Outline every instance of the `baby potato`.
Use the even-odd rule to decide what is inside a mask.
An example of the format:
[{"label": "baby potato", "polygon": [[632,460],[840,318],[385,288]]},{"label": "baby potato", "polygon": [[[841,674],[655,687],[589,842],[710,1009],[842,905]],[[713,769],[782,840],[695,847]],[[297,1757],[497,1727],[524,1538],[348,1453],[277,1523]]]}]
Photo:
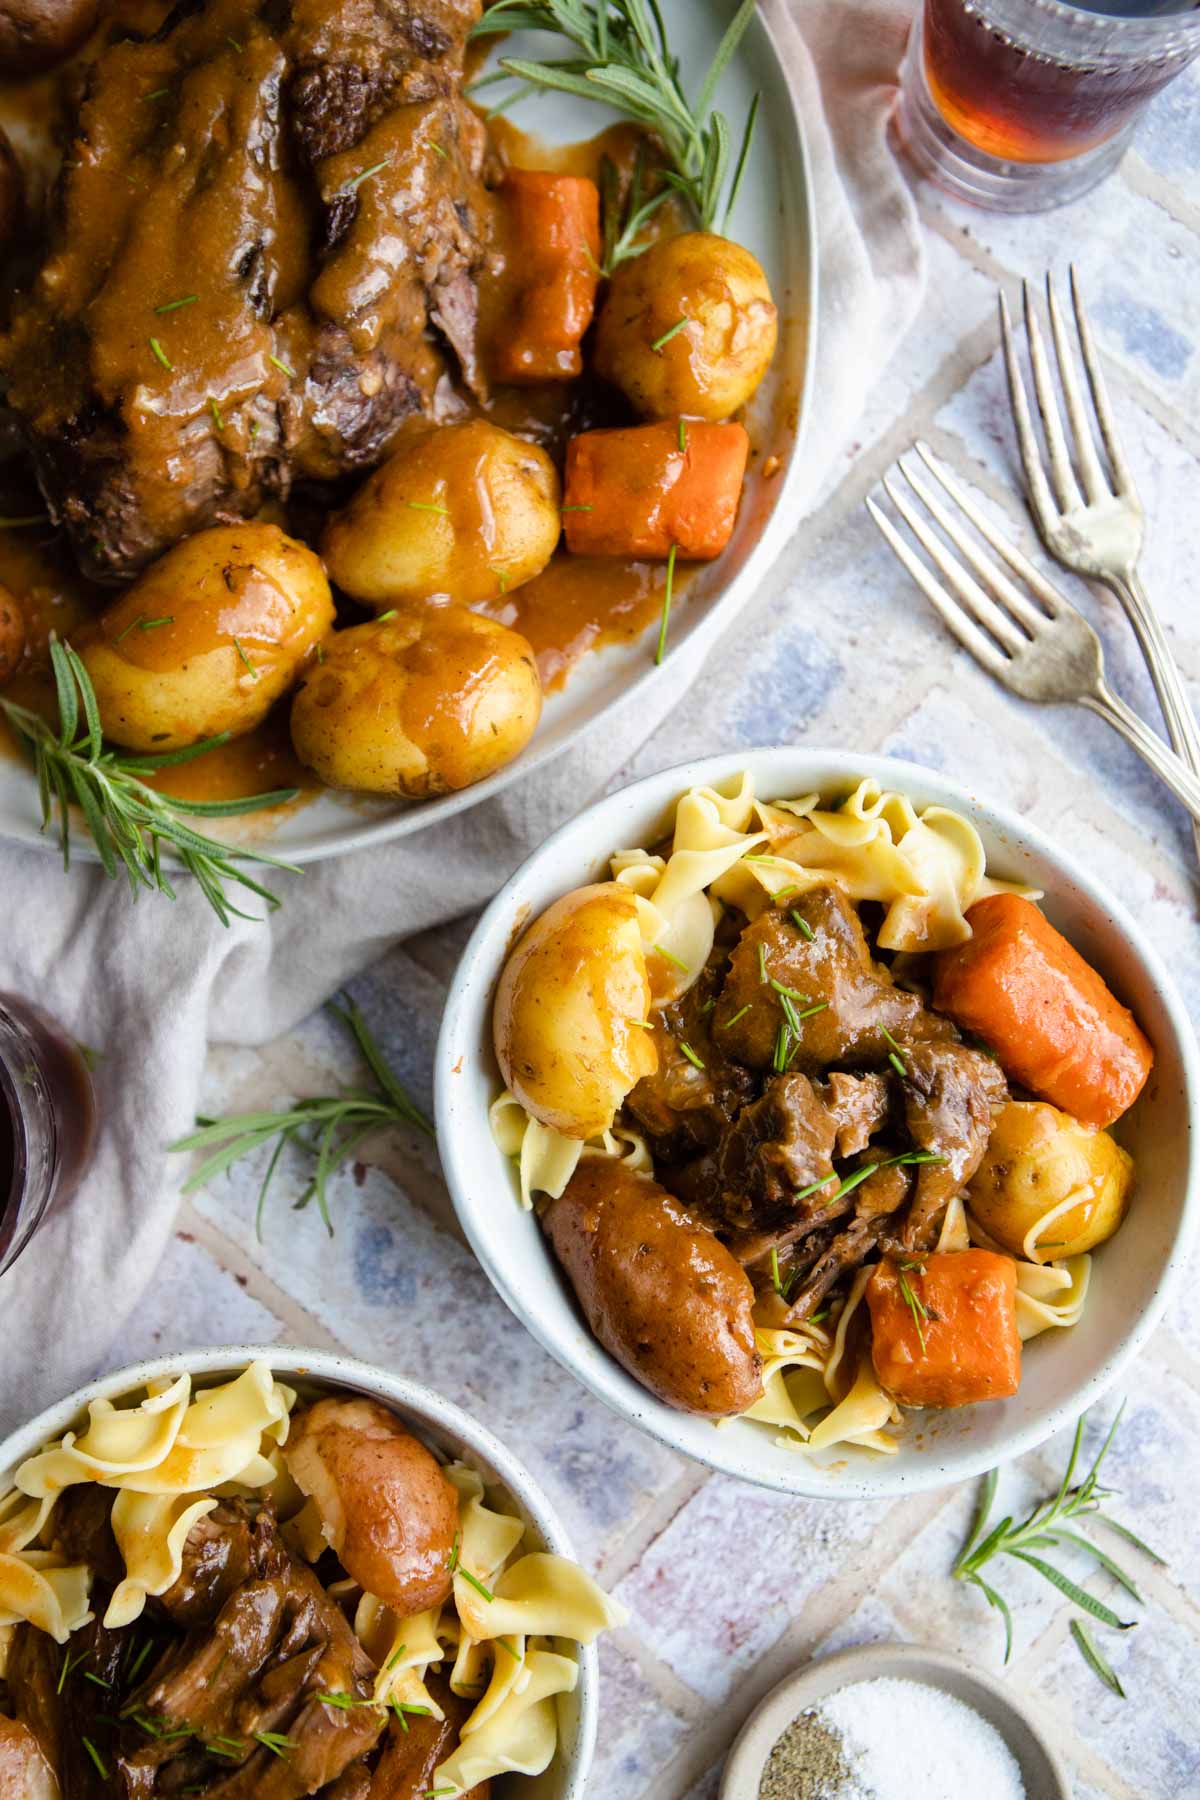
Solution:
[{"label": "baby potato", "polygon": [[540,717],[542,698],[535,658],[527,641],[512,629],[460,606],[414,606],[334,634],[323,647],[322,660],[308,670],[292,705],[291,732],[296,754],[330,786],[354,791],[420,798],[468,787],[512,760],[528,742]]},{"label": "baby potato", "polygon": [[542,1221],[594,1335],[636,1379],[668,1404],[685,1411],[716,1417],[742,1412],[762,1396],[761,1363],[755,1347],[752,1286],[744,1270],[712,1232],[697,1224],[661,1186],[616,1159],[586,1155],[560,1198],[552,1202]]},{"label": "baby potato", "polygon": [[708,232],[692,232],[662,240],[616,269],[598,321],[593,358],[596,371],[620,388],[642,416],[658,420],[683,415],[710,421],[726,420],[752,396],[770,363],[777,343],[777,316],[765,274],[752,254],[732,241]]},{"label": "baby potato", "polygon": [[[1008,1102],[995,1124],[984,1159],[966,1188],[967,1205],[987,1233],[1012,1254],[1039,1260],[1056,1260],[1090,1251],[1115,1233],[1127,1211],[1134,1173],[1132,1157],[1105,1131],[1089,1129],[1046,1102]],[[1047,1216],[1062,1204],[1063,1210]]]},{"label": "baby potato", "polygon": [[458,1524],[458,1497],[434,1456],[384,1406],[370,1399],[325,1398],[293,1417],[285,1450],[286,1465],[300,1489],[317,1503],[324,1535],[353,1580],[404,1618],[442,1603],[452,1590],[450,1566]]},{"label": "baby potato", "polygon": [[411,438],[361,486],[346,507],[329,520],[321,550],[333,581],[357,600],[379,606],[443,595],[467,605],[496,597],[539,574],[551,557],[560,535],[560,484],[547,452],[483,420],[431,429]]},{"label": "baby potato", "polygon": [[254,523],[210,528],[183,540],[159,559],[101,616],[96,633],[78,645],[96,693],[104,732],[117,743],[139,751],[164,751],[187,746],[219,732],[239,735],[253,728],[293,681],[303,661],[333,625],[334,611],[329,585],[315,553],[273,525]]},{"label": "baby potato", "polygon": [[25,648],[26,634],[24,619],[20,606],[14,595],[6,587],[0,586],[0,686],[12,676],[21,660]]},{"label": "baby potato", "polygon": [[0,8],[0,73],[25,76],[37,73],[54,65],[76,50],[92,30],[99,14],[99,0],[6,0]]},{"label": "baby potato", "polygon": [[533,1117],[570,1138],[586,1140],[608,1129],[627,1092],[658,1065],[652,1035],[638,1025],[648,1017],[651,998],[635,897],[627,887],[602,882],[573,891],[550,906],[525,933],[509,956],[498,985],[493,1018],[494,1044],[506,1085]]}]

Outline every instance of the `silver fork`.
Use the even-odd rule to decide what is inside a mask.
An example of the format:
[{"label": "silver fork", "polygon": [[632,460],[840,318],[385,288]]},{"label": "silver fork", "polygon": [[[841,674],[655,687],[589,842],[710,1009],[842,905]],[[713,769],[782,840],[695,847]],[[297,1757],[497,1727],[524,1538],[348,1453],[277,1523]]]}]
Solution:
[{"label": "silver fork", "polygon": [[[1043,461],[1018,360],[1007,300],[1000,294],[1000,317],[1009,390],[1031,511],[1046,548],[1065,567],[1103,583],[1117,596],[1134,630],[1152,678],[1172,744],[1194,771],[1200,771],[1200,732],[1170,646],[1137,571],[1144,536],[1144,512],[1117,437],[1114,419],[1074,266],[1070,272],[1072,302],[1083,366],[1108,469],[1103,468],[1084,398],[1077,365],[1051,276],[1046,276],[1046,300],[1058,372],[1073,443],[1069,447],[1029,283],[1023,283],[1023,311],[1035,392],[1048,450],[1049,476]],[[1193,824],[1193,837],[1200,856],[1200,824]]]},{"label": "silver fork", "polygon": [[[1036,702],[1077,702],[1103,717],[1137,752],[1200,823],[1200,780],[1106,683],[1101,641],[1091,626],[975,504],[923,442],[917,442],[916,451],[946,495],[1026,587],[1023,592],[916,473],[902,462],[898,467],[925,514],[887,477],[882,485],[899,513],[940,574],[941,582],[870,497],[866,505],[887,542],[955,636],[980,664],[1013,692]],[[930,524],[930,518],[959,553],[957,557]]]}]

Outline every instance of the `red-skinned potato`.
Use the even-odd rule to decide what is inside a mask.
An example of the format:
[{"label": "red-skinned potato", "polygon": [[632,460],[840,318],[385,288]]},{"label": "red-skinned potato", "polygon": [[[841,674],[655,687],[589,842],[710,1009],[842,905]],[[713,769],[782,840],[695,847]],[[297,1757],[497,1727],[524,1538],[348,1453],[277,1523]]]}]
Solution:
[{"label": "red-skinned potato", "polygon": [[550,906],[523,935],[508,959],[497,990],[493,1019],[494,1047],[508,1088],[535,1119],[569,1137],[585,1140],[606,1131],[625,1096],[640,1078],[655,1071],[657,1058],[651,1035],[640,1025],[648,1016],[651,998],[635,898],[629,890],[611,881],[575,890]]},{"label": "red-skinned potato", "polygon": [[762,1396],[761,1362],[755,1347],[752,1286],[742,1267],[714,1234],[695,1222],[665,1189],[615,1158],[586,1154],[563,1193],[547,1210],[542,1220],[558,1259],[570,1280],[594,1335],[636,1379],[672,1407],[719,1418],[742,1412]]},{"label": "red-skinned potato", "polygon": [[284,1456],[293,1479],[320,1510],[324,1535],[353,1579],[404,1618],[442,1603],[451,1591],[450,1563],[458,1527],[458,1497],[433,1455],[383,1406],[373,1400],[326,1398],[293,1417]]}]

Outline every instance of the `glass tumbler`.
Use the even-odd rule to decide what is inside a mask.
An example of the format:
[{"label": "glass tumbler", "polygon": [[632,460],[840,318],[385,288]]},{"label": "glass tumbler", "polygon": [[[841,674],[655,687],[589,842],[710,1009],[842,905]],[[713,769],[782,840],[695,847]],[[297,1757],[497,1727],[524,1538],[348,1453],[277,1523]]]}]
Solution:
[{"label": "glass tumbler", "polygon": [[902,145],[921,173],[959,198],[993,210],[1015,212],[1044,210],[1084,195],[1113,170],[1125,151],[1142,107],[1200,52],[1200,0],[1008,0],[924,0],[910,32],[894,123]]},{"label": "glass tumbler", "polygon": [[67,1199],[77,1186],[91,1153],[95,1126],[95,1105],[91,1077],[80,1050],[52,1018],[35,1005],[15,995],[0,992],[0,1275],[16,1260],[53,1204]]}]

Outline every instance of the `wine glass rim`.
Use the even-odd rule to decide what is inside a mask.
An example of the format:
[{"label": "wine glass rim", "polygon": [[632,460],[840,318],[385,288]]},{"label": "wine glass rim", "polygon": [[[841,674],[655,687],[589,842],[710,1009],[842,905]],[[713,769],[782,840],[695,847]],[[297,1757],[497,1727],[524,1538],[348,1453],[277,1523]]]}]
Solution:
[{"label": "wine glass rim", "polygon": [[992,24],[1011,23],[1016,28],[1033,13],[1058,21],[1069,30],[1082,29],[1106,34],[1103,47],[1108,52],[1165,48],[1173,35],[1187,42],[1200,36],[1200,6],[1191,0],[1184,10],[1153,14],[1140,14],[1096,11],[1082,0],[963,0]]}]

